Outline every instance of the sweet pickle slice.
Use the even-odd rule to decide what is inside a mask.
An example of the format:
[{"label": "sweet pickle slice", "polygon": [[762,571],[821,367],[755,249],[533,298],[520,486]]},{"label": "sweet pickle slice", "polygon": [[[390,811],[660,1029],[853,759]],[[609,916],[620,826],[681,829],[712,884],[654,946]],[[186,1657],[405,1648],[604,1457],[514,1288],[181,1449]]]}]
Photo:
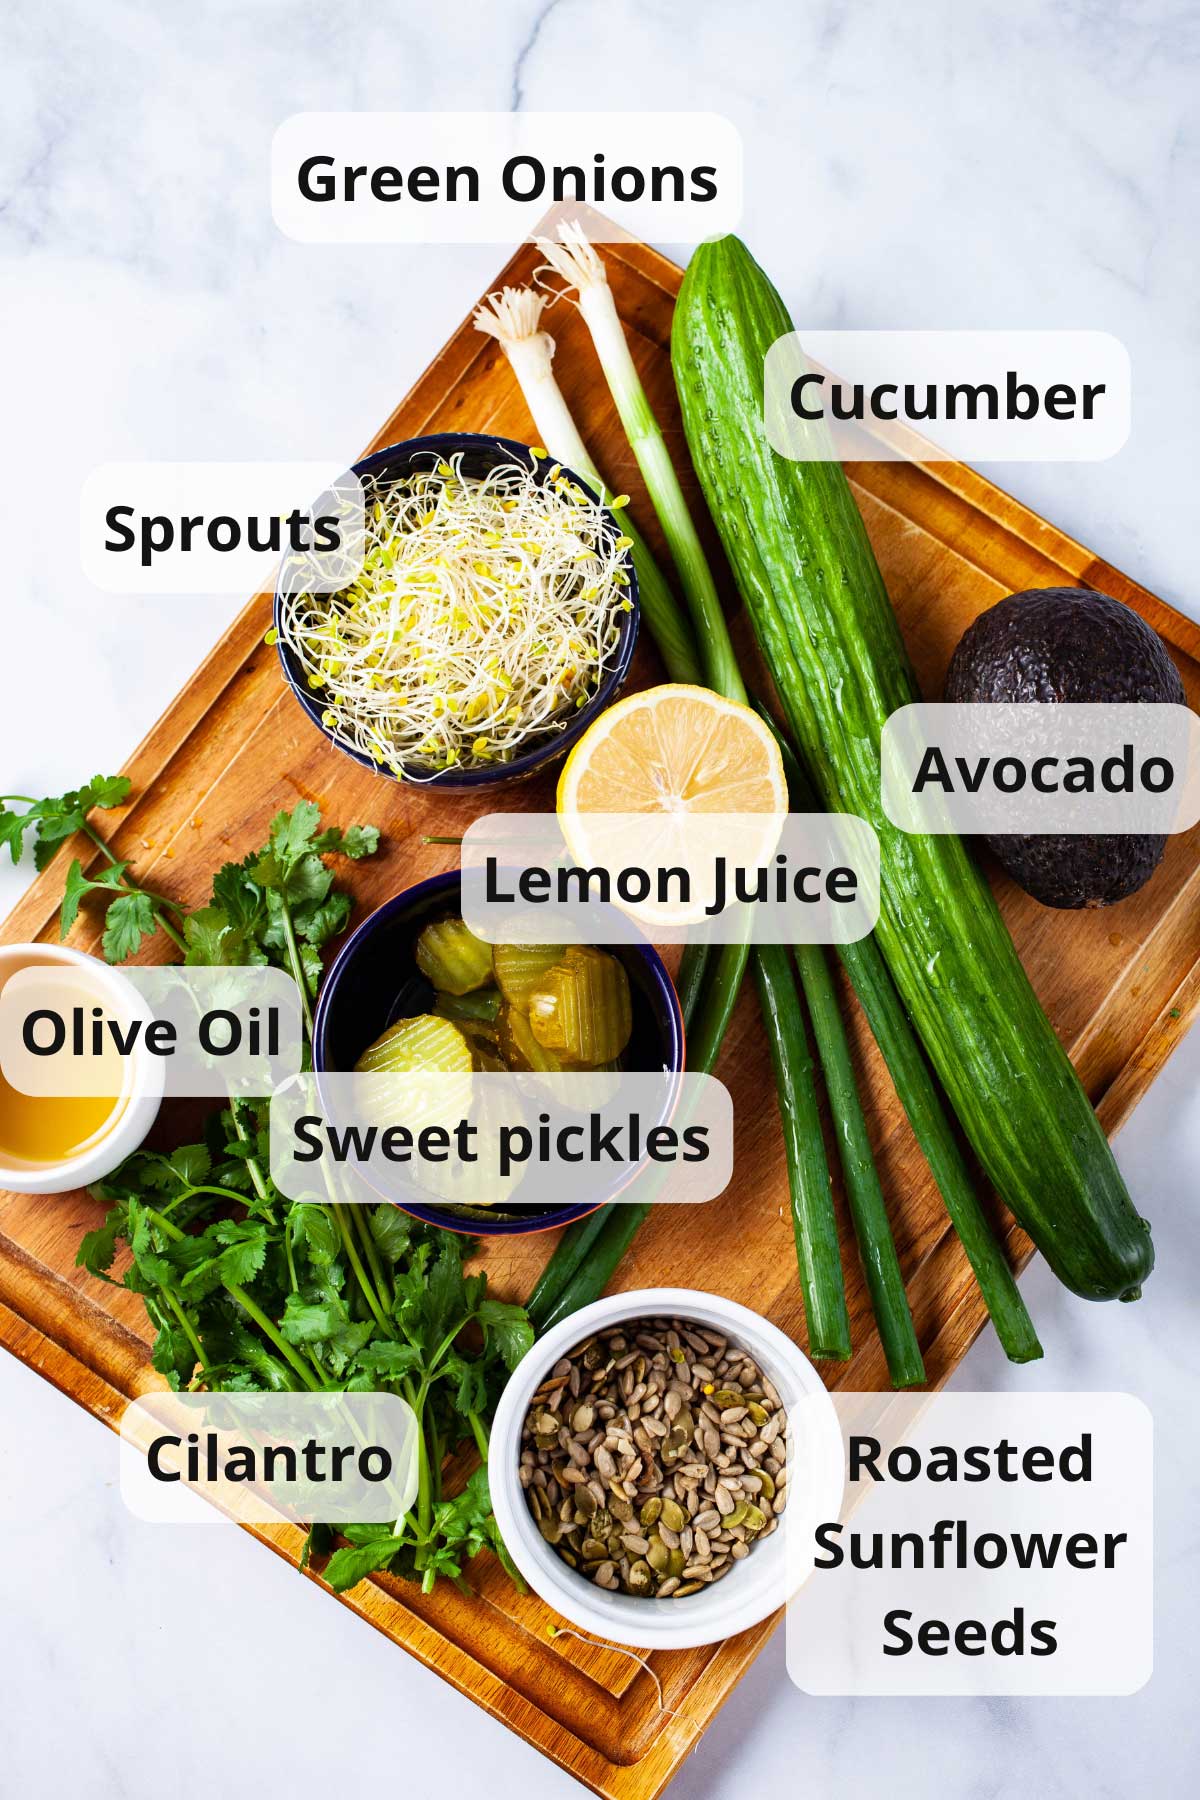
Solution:
[{"label": "sweet pickle slice", "polygon": [[469,930],[461,918],[448,918],[425,925],[416,940],[415,957],[418,967],[439,992],[457,996],[465,995],[492,982],[492,949]]},{"label": "sweet pickle slice", "polygon": [[498,1041],[500,1053],[509,1071],[559,1072],[567,1066],[561,1058],[542,1046],[534,1035],[528,1017],[515,1004],[502,1008],[498,1024],[499,1034]]},{"label": "sweet pickle slice", "polygon": [[563,957],[562,945],[524,945],[495,945],[492,950],[495,977],[504,1000],[527,1012],[531,994],[539,987],[548,971]]},{"label": "sweet pickle slice", "polygon": [[592,946],[570,946],[530,997],[529,1012],[531,1032],[543,1049],[569,1061],[590,1067],[617,1059],[625,1049],[632,1033],[632,1005],[627,971],[616,957]]},{"label": "sweet pickle slice", "polygon": [[[359,1059],[354,1072],[368,1078],[355,1094],[354,1106],[364,1121],[384,1127],[402,1124],[415,1134],[431,1126],[453,1132],[459,1120],[471,1110],[474,1076],[474,1059],[468,1039],[455,1023],[427,1014],[403,1019],[383,1033]],[[463,1192],[455,1185],[454,1173],[461,1165],[452,1162],[420,1167],[418,1186],[428,1190],[429,1199],[476,1199],[475,1191]]]},{"label": "sweet pickle slice", "polygon": [[427,1014],[402,1020],[385,1031],[360,1058],[354,1067],[357,1073],[402,1074],[424,1072],[455,1074],[470,1073],[474,1067],[471,1046],[462,1030],[450,1021]]}]

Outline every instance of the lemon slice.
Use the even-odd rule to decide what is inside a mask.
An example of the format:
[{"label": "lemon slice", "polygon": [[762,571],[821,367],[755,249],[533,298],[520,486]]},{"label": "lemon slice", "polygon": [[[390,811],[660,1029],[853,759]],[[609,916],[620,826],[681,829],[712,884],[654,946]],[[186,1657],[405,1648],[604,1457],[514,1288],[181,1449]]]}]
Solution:
[{"label": "lemon slice", "polygon": [[[704,688],[683,684],[666,684],[627,697],[605,710],[569,753],[558,784],[557,809],[560,828],[576,864],[609,870],[615,882],[619,868],[644,867],[655,881],[646,899],[624,899],[623,908],[638,918],[659,925],[686,925],[703,919],[713,894],[715,857],[723,856],[728,869],[765,864],[776,850],[789,805],[781,752],[771,731],[753,710]],[[685,869],[689,892],[684,899],[679,882],[660,884],[660,870]]]}]

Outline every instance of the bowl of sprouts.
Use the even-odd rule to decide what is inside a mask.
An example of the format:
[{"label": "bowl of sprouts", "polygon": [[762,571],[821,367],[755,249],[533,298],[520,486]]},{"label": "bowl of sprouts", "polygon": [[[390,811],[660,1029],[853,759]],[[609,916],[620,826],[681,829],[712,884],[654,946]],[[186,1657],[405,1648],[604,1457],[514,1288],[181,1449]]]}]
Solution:
[{"label": "bowl of sprouts", "polygon": [[468,788],[521,780],[560,758],[619,691],[631,663],[638,625],[637,579],[620,515],[625,496],[605,497],[546,451],[498,437],[441,433],[390,446],[354,465],[364,496],[364,558],[357,578],[334,594],[293,591],[283,576],[275,596],[274,634],[286,679],[306,713],[335,746],[365,766],[402,781]]},{"label": "bowl of sprouts", "polygon": [[[313,1032],[313,1061],[319,1090],[323,1072],[444,1077],[452,1088],[476,1072],[546,1074],[607,1071],[654,1072],[663,1074],[661,1118],[647,1118],[647,1129],[671,1117],[685,1063],[683,1014],[673,981],[657,951],[647,943],[627,943],[611,948],[589,945],[490,945],[475,937],[461,917],[461,875],[456,871],[429,878],[384,903],[351,934],[322,986]],[[520,1189],[496,1194],[485,1187],[467,1204],[403,1204],[403,1209],[427,1223],[480,1236],[510,1235],[561,1227],[593,1212],[604,1202],[522,1205]],[[629,1177],[614,1177],[610,1200]]]}]

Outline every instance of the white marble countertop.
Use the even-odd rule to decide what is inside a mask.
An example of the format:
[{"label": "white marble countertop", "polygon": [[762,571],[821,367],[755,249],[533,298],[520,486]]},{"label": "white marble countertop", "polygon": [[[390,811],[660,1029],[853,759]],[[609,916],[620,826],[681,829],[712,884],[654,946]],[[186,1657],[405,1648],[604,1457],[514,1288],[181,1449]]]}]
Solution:
[{"label": "white marble countertop", "polygon": [[[531,0],[447,10],[399,3],[335,9],[199,0],[184,11],[139,0],[108,8],[63,0],[7,13],[5,103],[0,131],[0,255],[4,268],[5,664],[0,763],[5,788],[47,792],[119,763],[236,610],[235,602],[102,597],[81,576],[70,518],[78,478],[100,460],[352,456],[503,261],[495,249],[315,249],[284,241],[269,219],[266,161],[274,125],[297,109],[713,108],[737,122],[747,147],[746,240],[762,254],[801,326],[1097,326],[1120,335],[1132,355],[1135,423],[1130,445],[1110,464],[1015,466],[989,471],[1020,498],[1181,608],[1199,616],[1191,522],[1200,433],[1189,397],[1197,354],[1196,132],[1187,108],[1200,61],[1197,11],[1169,0],[984,0],[984,4],[677,0]],[[540,1800],[578,1786],[240,1534],[143,1527],[123,1511],[112,1437],[18,1363],[0,1359],[0,1681],[6,1721],[4,1790],[38,1799],[147,1800],[155,1793],[318,1796],[333,1782],[426,1795],[478,1784]],[[1048,1352],[1043,1366],[1015,1374],[985,1338],[966,1359],[956,1385],[1129,1389],[1154,1408],[1158,1436],[1158,1668],[1147,1690],[1129,1701],[816,1702],[790,1688],[776,1638],[672,1785],[672,1800],[870,1790],[984,1800],[1183,1792],[1199,1746],[1189,1663],[1198,1565],[1194,1528],[1197,1241],[1192,1206],[1200,1185],[1200,1032],[1178,1054],[1118,1141],[1119,1160],[1156,1233],[1160,1267],[1138,1307],[1088,1307],[1033,1266],[1024,1284]],[[47,515],[45,488],[69,496],[61,542],[28,526]],[[0,870],[0,907],[17,897],[25,872]]]}]

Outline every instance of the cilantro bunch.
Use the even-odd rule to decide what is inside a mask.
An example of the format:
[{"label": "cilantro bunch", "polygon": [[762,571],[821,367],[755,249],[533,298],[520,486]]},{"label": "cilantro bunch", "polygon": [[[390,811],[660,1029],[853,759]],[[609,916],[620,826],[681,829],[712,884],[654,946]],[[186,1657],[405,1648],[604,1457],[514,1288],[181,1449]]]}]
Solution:
[{"label": "cilantro bunch", "polygon": [[[344,1527],[347,1546],[336,1550],[330,1527],[313,1525],[303,1559],[331,1554],[324,1574],[338,1592],[383,1568],[417,1579],[428,1592],[440,1575],[464,1583],[464,1564],[483,1547],[493,1549],[517,1581],[492,1515],[486,1468],[489,1418],[508,1373],[534,1342],[525,1309],[490,1297],[485,1275],[464,1270],[472,1240],[419,1225],[394,1208],[292,1202],[276,1188],[269,1174],[269,1102],[237,1100],[209,1118],[202,1141],[165,1152],[141,1149],[93,1191],[110,1203],[104,1224],[84,1237],[76,1261],[93,1275],[139,1293],[156,1332],[152,1362],[172,1386],[227,1391],[392,1391],[410,1403],[420,1427],[418,1497],[413,1511],[395,1526]],[[62,936],[72,927],[85,894],[97,893],[107,902],[103,948],[110,961],[124,960],[162,928],[193,966],[274,965],[290,971],[300,990],[308,1035],[323,969],[321,951],[348,924],[352,903],[326,858],[370,856],[379,845],[376,827],[321,828],[319,809],[307,801],[273,819],[266,844],[244,860],[219,869],[206,905],[192,911],[135,883],[87,815],[121,805],[130,791],[126,778],[96,778],[84,788],[48,801],[10,795],[0,803],[0,838],[17,862],[30,835],[40,869],[75,832],[87,833],[107,861],[99,876],[86,876],[77,858],[68,869],[61,918]],[[484,1460],[455,1496],[443,1493],[443,1464],[465,1444]],[[129,1253],[123,1275],[112,1273],[122,1247]]]},{"label": "cilantro bunch", "polygon": [[[103,1226],[85,1236],[77,1261],[94,1275],[108,1280],[118,1244],[132,1253],[122,1284],[140,1294],[157,1331],[152,1361],[172,1385],[229,1391],[391,1391],[412,1406],[420,1429],[416,1507],[396,1526],[342,1527],[349,1545],[333,1553],[323,1573],[337,1592],[383,1568],[418,1579],[427,1592],[441,1574],[463,1583],[465,1561],[486,1546],[514,1573],[492,1515],[486,1470],[488,1423],[507,1375],[534,1342],[525,1309],[488,1296],[486,1275],[465,1273],[462,1256],[470,1241],[418,1224],[396,1209],[289,1203],[252,1171],[266,1149],[267,1107],[237,1105],[212,1122],[207,1142],[164,1155],[140,1151],[100,1188],[111,1209]],[[453,1499],[442,1493],[445,1456],[464,1443],[473,1444],[484,1462]],[[334,1532],[317,1524],[310,1532],[304,1559],[331,1551]]]}]

